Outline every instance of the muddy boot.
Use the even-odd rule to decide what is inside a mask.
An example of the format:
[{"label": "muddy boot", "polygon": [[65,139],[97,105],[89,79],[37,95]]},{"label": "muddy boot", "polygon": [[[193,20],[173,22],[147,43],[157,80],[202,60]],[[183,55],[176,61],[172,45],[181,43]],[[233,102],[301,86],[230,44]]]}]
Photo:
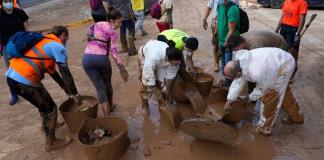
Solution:
[{"label": "muddy boot", "polygon": [[57,109],[55,108],[52,113],[51,113],[48,115],[44,115],[43,123],[44,125],[46,137],[45,148],[46,152],[47,152],[63,147],[67,145],[72,141],[71,138],[67,137],[63,139],[57,139],[55,136],[55,129],[57,125]]},{"label": "muddy boot", "polygon": [[104,116],[110,116],[110,112],[111,106],[110,108],[109,102],[104,102],[100,104],[100,106]]},{"label": "muddy boot", "polygon": [[288,124],[293,124],[291,123],[299,124],[303,124],[304,122],[304,117],[302,113],[300,112],[300,108],[298,103],[294,97],[292,93],[291,89],[288,85],[283,102],[283,106],[282,104],[284,110],[288,115],[288,117],[283,119],[282,120],[283,123]]},{"label": "muddy boot", "polygon": [[132,56],[137,55],[137,50],[135,46],[134,38],[128,38],[129,46],[129,56]]},{"label": "muddy boot", "polygon": [[125,53],[129,52],[129,50],[128,46],[127,39],[126,35],[122,35],[120,36],[120,40],[122,47],[122,49],[118,52],[121,53]]}]

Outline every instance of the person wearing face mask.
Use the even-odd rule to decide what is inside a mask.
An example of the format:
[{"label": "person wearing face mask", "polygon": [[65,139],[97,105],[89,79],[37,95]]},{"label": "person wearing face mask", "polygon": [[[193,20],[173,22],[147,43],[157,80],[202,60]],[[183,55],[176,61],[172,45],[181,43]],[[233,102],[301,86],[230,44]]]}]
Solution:
[{"label": "person wearing face mask", "polygon": [[140,93],[142,100],[142,106],[144,114],[149,115],[149,106],[148,101],[151,96],[155,93],[160,104],[167,99],[170,99],[170,94],[171,82],[176,76],[178,72],[181,61],[182,55],[180,50],[176,48],[174,42],[170,41],[167,43],[156,40],[150,40],[150,41],[141,47],[140,47],[138,56],[139,76],[140,82],[141,80],[142,88]]},{"label": "person wearing face mask", "polygon": [[269,48],[261,48],[250,50],[241,50],[237,52],[235,58],[226,65],[224,71],[225,76],[229,79],[234,79],[234,80],[229,89],[227,97],[227,102],[224,107],[226,112],[230,112],[232,103],[237,100],[245,85],[249,82],[256,83],[256,86],[250,94],[244,99],[247,103],[261,99],[261,106],[260,117],[257,128],[257,132],[265,135],[269,135],[272,133],[273,127],[282,104],[284,109],[288,114],[288,118],[291,122],[299,124],[304,123],[304,116],[300,111],[297,103],[293,96],[289,85],[289,81],[295,69],[295,61],[292,55],[288,52],[281,49],[268,47]]},{"label": "person wearing face mask", "polygon": [[109,58],[110,54],[118,67],[123,80],[128,81],[128,73],[124,65],[119,56],[117,49],[117,42],[118,38],[117,29],[121,26],[122,22],[122,14],[118,11],[110,7],[107,17],[107,21],[103,22],[99,22],[90,27],[88,33],[88,41],[83,58],[83,67],[89,78],[95,87],[96,88],[98,100],[104,116],[109,116],[111,111],[115,108],[113,101],[113,90],[111,81],[112,71],[112,67]]},{"label": "person wearing face mask", "polygon": [[[11,59],[9,68],[6,73],[8,86],[12,92],[16,93],[28,101],[37,108],[40,113],[42,120],[42,131],[45,132],[45,149],[47,152],[67,145],[71,142],[71,138],[57,139],[55,135],[55,130],[58,126],[57,119],[57,106],[50,95],[41,82],[44,77],[44,74],[47,73],[54,79],[70,98],[73,98],[78,103],[82,102],[79,95],[72,76],[68,67],[68,54],[66,49],[64,46],[68,39],[68,29],[62,26],[55,26],[51,33],[47,35],[33,46],[30,50],[25,53],[25,57],[15,58]],[[61,76],[55,69],[57,63]]]},{"label": "person wearing face mask", "polygon": [[162,32],[158,35],[157,40],[164,42],[172,41],[175,43],[175,47],[179,49],[181,51],[183,51],[183,57],[181,61],[180,68],[181,69],[185,69],[190,72],[194,75],[196,75],[196,71],[195,71],[193,62],[192,58],[193,56],[193,52],[197,50],[199,45],[199,42],[197,38],[192,36],[189,36],[186,32],[176,29],[170,29]]},{"label": "person wearing face mask", "polygon": [[[8,0],[0,0],[1,7],[0,10],[0,57],[2,56],[4,61],[5,67],[8,68],[9,66],[9,58],[5,49],[6,46],[10,37],[14,35],[16,33],[22,31],[26,31],[26,28],[27,22],[29,18],[25,12],[17,7],[17,3],[16,1]],[[17,94],[13,93],[11,93],[11,97],[9,103],[11,105],[17,104],[18,98]]]}]

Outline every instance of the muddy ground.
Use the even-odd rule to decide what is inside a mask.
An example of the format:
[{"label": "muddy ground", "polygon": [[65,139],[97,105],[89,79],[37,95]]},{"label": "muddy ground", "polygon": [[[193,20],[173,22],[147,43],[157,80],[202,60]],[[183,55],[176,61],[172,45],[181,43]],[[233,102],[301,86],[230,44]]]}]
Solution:
[{"label": "muddy ground", "polygon": [[[264,160],[321,160],[324,155],[324,126],[322,118],[324,114],[324,84],[324,45],[324,12],[320,10],[311,10],[307,17],[312,13],[318,13],[319,15],[303,39],[300,52],[299,69],[292,87],[295,95],[298,99],[305,117],[305,125],[285,125],[277,121],[273,136],[267,137],[256,134],[252,122],[243,122],[239,124],[239,137],[235,144],[229,145],[198,140],[172,128],[164,115],[160,113],[156,106],[156,102],[152,101],[151,106],[152,113],[150,117],[142,116],[139,94],[139,83],[137,76],[136,57],[122,57],[129,62],[127,66],[130,74],[130,80],[125,83],[121,78],[115,65],[113,71],[114,100],[119,105],[118,110],[113,114],[120,116],[129,123],[129,137],[134,140],[140,138],[139,142],[132,144],[122,159],[147,159],[158,160],[162,159],[183,160],[206,160],[219,159],[236,160],[240,159],[249,160],[255,159]],[[1,64],[0,71],[0,107],[0,159],[7,160],[53,160],[81,160],[85,159],[75,142],[65,148],[48,153],[44,153],[44,139],[40,129],[41,123],[38,111],[22,98],[16,106],[8,106],[9,93],[4,74],[6,69]],[[175,0],[174,11],[174,27],[187,31],[190,34],[198,37],[200,41],[200,46],[194,58],[196,65],[204,68],[206,72],[212,73],[212,48],[210,44],[210,31],[203,30],[201,25],[203,12],[208,0]],[[25,9],[31,18],[30,23],[30,30],[49,28],[54,25],[69,23],[89,17],[88,0],[55,0]],[[81,61],[86,41],[86,25],[76,29],[71,30],[68,46],[69,54],[69,65],[81,95],[96,95],[95,90],[82,68]],[[255,2],[251,2],[246,6],[251,22],[251,30],[265,29],[270,30],[274,29],[281,14],[280,10],[256,7]],[[43,82],[59,107],[67,97],[54,81],[47,76]],[[137,47],[156,36],[158,31],[155,25],[155,20],[148,17],[145,23],[145,27],[149,35],[143,38],[138,35]],[[57,136],[68,135],[68,130],[66,126],[57,130]],[[144,146],[150,147],[151,152],[150,156],[144,158],[143,151]],[[280,117],[284,117],[285,113],[281,112]],[[220,75],[215,75],[218,79]]]}]

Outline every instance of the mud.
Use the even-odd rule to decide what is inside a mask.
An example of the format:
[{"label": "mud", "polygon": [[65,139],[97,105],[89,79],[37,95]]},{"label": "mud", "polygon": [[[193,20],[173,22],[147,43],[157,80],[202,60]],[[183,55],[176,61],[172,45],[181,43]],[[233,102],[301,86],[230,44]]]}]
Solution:
[{"label": "mud", "polygon": [[[318,34],[324,32],[324,12],[320,10],[309,10],[310,14],[317,12],[319,16],[302,39],[299,60],[299,70],[296,75],[294,83],[291,88],[305,116],[305,125],[285,125],[277,121],[272,137],[265,137],[255,133],[255,125],[249,120],[245,120],[239,123],[239,135],[234,145],[229,145],[200,140],[172,128],[165,115],[160,112],[155,101],[150,101],[151,116],[147,117],[142,115],[141,100],[138,94],[140,87],[137,70],[136,58],[122,55],[122,59],[129,62],[127,66],[130,76],[129,80],[126,84],[120,77],[117,66],[112,63],[113,69],[112,81],[114,89],[114,100],[119,106],[113,114],[119,116],[129,123],[129,138],[134,141],[134,147],[128,149],[122,160],[141,160],[145,159],[160,160],[170,159],[175,160],[255,160],[321,160],[324,155],[324,142],[323,138],[324,130],[324,123],[322,123],[324,115],[323,83],[324,75],[324,58],[323,54],[324,50],[324,37]],[[41,123],[38,111],[27,102],[21,98],[16,106],[8,106],[9,92],[6,82],[5,76],[0,76],[0,111],[0,124],[1,128],[0,137],[0,159],[7,160],[25,159],[30,160],[51,160],[55,159],[74,160],[83,160],[87,159],[82,147],[75,140],[70,146],[46,154],[43,149],[44,141],[42,134],[39,130]],[[213,73],[218,81],[221,75],[213,72],[213,59],[210,30],[206,31],[201,26],[202,16],[208,0],[199,1],[191,0],[176,0],[174,6],[174,26],[189,33],[199,39],[200,45],[193,58],[195,65],[203,67],[206,73]],[[50,28],[54,25],[63,24],[89,17],[90,11],[88,1],[80,0],[56,0],[35,8],[28,9],[27,13],[31,17],[30,24],[31,29]],[[85,43],[87,27],[70,30],[70,38],[68,42],[69,60],[69,66],[79,91],[81,95],[96,95],[95,89],[88,79],[81,66]],[[277,24],[281,14],[279,10],[264,8],[253,9],[243,6],[249,14],[251,30],[260,29],[273,30]],[[68,98],[52,79],[48,76],[42,81],[58,106]],[[137,36],[136,46],[139,46],[151,39],[156,38],[157,32],[155,21],[148,16],[144,27],[150,34],[145,37]],[[62,127],[56,131],[59,137],[66,135],[69,131],[67,127]],[[146,158],[143,153],[144,146],[149,146],[151,155]],[[161,145],[161,141],[170,141],[173,145]],[[5,73],[5,68],[1,64],[0,73]],[[281,112],[278,118],[285,116],[285,112]],[[255,6],[256,2],[247,2]],[[224,104],[219,103],[221,109]],[[62,120],[60,114],[58,120]]]},{"label": "mud", "polygon": [[113,139],[114,139],[115,135],[112,134],[111,131],[110,131],[99,126],[94,130],[91,129],[86,132],[88,133],[85,137],[81,137],[80,140],[80,142],[86,145],[102,145],[107,143]]},{"label": "mud", "polygon": [[210,94],[212,86],[214,81],[214,77],[212,75],[208,74],[201,73],[197,75],[197,77],[196,81],[199,92],[203,97],[207,97]]}]

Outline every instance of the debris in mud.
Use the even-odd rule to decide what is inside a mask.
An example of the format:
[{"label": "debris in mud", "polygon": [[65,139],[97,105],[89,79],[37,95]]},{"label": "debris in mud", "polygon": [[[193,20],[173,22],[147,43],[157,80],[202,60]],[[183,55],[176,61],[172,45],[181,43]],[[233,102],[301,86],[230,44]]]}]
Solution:
[{"label": "debris in mud", "polygon": [[172,142],[168,141],[162,141],[160,142],[164,145],[172,145]]},{"label": "debris in mud", "polygon": [[75,103],[71,106],[69,107],[68,112],[82,112],[86,111],[90,109],[92,105],[91,104],[89,101],[84,100],[83,99],[82,104],[79,104]]},{"label": "debris in mud", "polygon": [[83,141],[84,144],[91,145],[100,145],[105,144],[112,139],[113,139],[113,135],[111,131],[108,130],[101,127],[97,127],[96,129],[92,130],[91,129],[87,131],[87,137],[84,137],[82,141]]},{"label": "debris in mud", "polygon": [[137,143],[140,141],[140,137],[136,137],[132,139],[131,142],[132,144]]},{"label": "debris in mud", "polygon": [[151,151],[149,146],[147,145],[145,145],[143,151],[144,156],[146,157],[151,156]]}]

